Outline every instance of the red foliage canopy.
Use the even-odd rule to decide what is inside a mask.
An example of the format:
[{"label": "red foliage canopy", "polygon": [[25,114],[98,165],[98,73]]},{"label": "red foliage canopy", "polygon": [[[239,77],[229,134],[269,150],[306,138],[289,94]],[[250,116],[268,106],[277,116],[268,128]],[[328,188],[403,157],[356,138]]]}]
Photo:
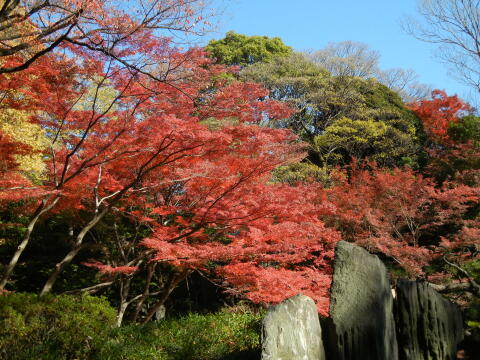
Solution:
[{"label": "red foliage canopy", "polygon": [[213,268],[216,273],[225,279],[226,284],[233,285],[232,292],[240,293],[255,302],[274,303],[301,292],[309,295],[316,301],[319,311],[326,316],[328,312],[328,293],[332,274],[331,263],[335,244],[340,238],[336,231],[325,228],[318,216],[331,210],[324,202],[317,203],[311,187],[304,186],[292,187],[284,185],[271,185],[259,183],[252,178],[237,187],[236,192],[220,194],[221,200],[216,204],[214,199],[208,200],[208,193],[201,201],[210,203],[209,208],[202,207],[200,211],[189,208],[181,212],[194,214],[185,225],[177,222],[174,226],[159,226],[152,237],[144,240],[143,245],[156,251],[156,261],[169,261],[179,267],[206,270]]},{"label": "red foliage canopy", "polygon": [[[109,213],[127,214],[150,224],[155,233],[142,244],[156,252],[156,261],[168,261],[182,269],[210,269],[213,263],[216,273],[223,276],[235,289],[255,301],[276,302],[299,292],[307,293],[317,300],[320,312],[327,313],[327,295],[331,271],[329,264],[338,235],[335,231],[325,228],[318,218],[319,211],[327,211],[325,204],[316,202],[311,188],[269,184],[270,172],[277,166],[300,160],[304,155],[301,145],[290,131],[256,126],[264,117],[285,118],[292,113],[286,105],[273,101],[259,101],[269,93],[260,85],[223,81],[219,74],[229,70],[211,63],[198,48],[182,52],[168,51],[168,67],[161,82],[147,74],[131,72],[131,68],[114,66],[83,49],[71,47],[70,52],[81,55],[82,61],[49,55],[41,58],[26,71],[4,75],[3,92],[22,95],[5,97],[5,106],[27,110],[32,113],[31,120],[47,130],[51,146],[44,154],[47,168],[44,181],[31,188],[25,197],[39,200],[31,203],[34,217],[68,209],[71,214],[78,213],[79,230],[75,237],[75,245],[52,274],[43,292],[49,291],[58,273],[78,252],[87,232]],[[123,274],[135,270],[135,265],[113,261],[110,265],[94,264],[101,272]],[[3,187],[1,192],[13,201],[18,193],[13,188]],[[292,281],[278,281],[275,286],[271,279],[280,273]],[[156,55],[160,63],[164,56],[160,51]],[[102,96],[107,89],[112,96]],[[156,44],[158,50],[166,44]]]},{"label": "red foliage canopy", "polygon": [[[446,254],[450,250],[444,246],[445,239],[440,236],[442,227],[453,225],[453,229],[463,228],[462,232],[467,231],[468,221],[464,221],[464,215],[473,203],[480,199],[479,189],[452,182],[445,182],[441,188],[436,187],[434,181],[423,177],[409,168],[388,170],[380,169],[373,163],[366,168],[353,167],[349,173],[339,177],[337,184],[323,195],[337,207],[336,213],[322,217],[327,225],[333,226],[341,231],[344,239],[357,243],[372,252],[382,253],[396,262],[413,276],[423,274],[423,268],[432,260]],[[456,230],[448,236],[457,246],[461,245]]]},{"label": "red foliage canopy", "polygon": [[469,105],[461,100],[456,95],[452,96],[448,96],[445,91],[439,90],[434,90],[432,93],[432,100],[421,100],[410,105],[410,107],[417,115],[421,120],[427,134],[435,141],[442,143],[448,140],[448,127],[451,122],[458,122],[459,116],[463,113],[467,112],[471,109]]},{"label": "red foliage canopy", "polygon": [[[63,46],[70,44],[95,52],[100,56],[107,56],[110,60],[127,67],[132,71],[147,72],[146,67],[151,64],[149,55],[160,52],[166,48],[158,47],[158,43],[170,41],[168,37],[188,33],[200,34],[208,24],[207,18],[211,16],[211,11],[202,0],[163,0],[159,1],[119,0],[38,0],[4,1],[0,9],[0,27],[3,31],[0,35],[0,73],[9,73],[23,71],[47,54]],[[152,71],[149,76],[156,76]]]}]

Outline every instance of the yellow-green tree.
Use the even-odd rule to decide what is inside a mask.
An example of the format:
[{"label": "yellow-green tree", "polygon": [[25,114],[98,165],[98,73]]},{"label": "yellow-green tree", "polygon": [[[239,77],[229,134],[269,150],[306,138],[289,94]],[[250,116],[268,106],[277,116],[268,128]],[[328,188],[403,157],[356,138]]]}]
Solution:
[{"label": "yellow-green tree", "polygon": [[412,140],[413,133],[405,133],[386,122],[377,121],[372,119],[364,120],[354,120],[347,118],[342,118],[326,128],[324,133],[315,137],[312,146],[315,151],[320,157],[323,163],[330,164],[336,164],[348,162],[353,158],[362,159],[367,158],[374,161],[382,165],[394,165],[402,160],[407,161],[405,154],[413,153],[417,150]]},{"label": "yellow-green tree", "polygon": [[29,121],[31,114],[25,111],[7,108],[0,108],[0,129],[14,140],[27,145],[33,150],[28,154],[16,155],[19,168],[26,176],[32,180],[40,180],[45,169],[45,164],[43,160],[45,153],[48,149],[49,143],[44,130],[38,125]]},{"label": "yellow-green tree", "polygon": [[266,36],[248,36],[229,31],[223,39],[210,41],[205,50],[219,63],[229,65],[241,65],[243,66],[258,62],[270,62],[274,57],[291,55],[293,51],[291,47],[284,44],[282,40],[278,37],[270,38]]},{"label": "yellow-green tree", "polygon": [[383,166],[401,165],[405,163],[416,164],[420,147],[422,130],[419,120],[415,114],[407,108],[398,94],[376,80],[344,75],[334,76],[301,54],[294,54],[287,57],[277,57],[268,63],[257,63],[242,69],[241,76],[242,80],[261,82],[270,90],[270,97],[286,101],[297,110],[293,116],[271,125],[277,127],[287,127],[292,129],[304,140],[311,144],[310,159],[313,163],[323,166],[348,162],[353,156],[359,159],[368,158],[377,161]]}]

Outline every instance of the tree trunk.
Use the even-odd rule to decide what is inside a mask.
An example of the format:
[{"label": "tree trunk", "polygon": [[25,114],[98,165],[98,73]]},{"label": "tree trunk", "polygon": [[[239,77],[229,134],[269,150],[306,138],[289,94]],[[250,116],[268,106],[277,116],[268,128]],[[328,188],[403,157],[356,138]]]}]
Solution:
[{"label": "tree trunk", "polygon": [[105,208],[105,209],[94,217],[80,232],[77,236],[74,246],[60,262],[56,264],[54,270],[50,275],[43,288],[40,294],[41,296],[50,292],[59,275],[62,271],[74,258],[80,250],[85,236],[103,217],[107,212],[109,208]]},{"label": "tree trunk", "polygon": [[131,302],[123,301],[122,301],[119,307],[118,313],[117,314],[116,325],[117,327],[121,327],[123,321],[124,315],[128,306],[130,303]]},{"label": "tree trunk", "polygon": [[132,314],[131,321],[136,322],[138,318],[138,316],[145,301],[149,296],[150,294],[149,290],[152,277],[156,267],[157,263],[151,262],[147,267],[147,272],[146,281],[143,293],[140,298],[136,306],[134,313]]},{"label": "tree trunk", "polygon": [[61,196],[57,196],[50,205],[46,205],[48,200],[49,199],[44,199],[36,210],[34,215],[27,227],[27,231],[17,248],[9,263],[6,267],[3,275],[0,281],[0,290],[3,290],[7,283],[9,279],[11,274],[16,266],[21,255],[30,241],[31,234],[39,218],[46,212],[53,208],[58,201]]},{"label": "tree trunk", "polygon": [[151,320],[155,314],[165,302],[168,298],[171,293],[177,286],[177,285],[187,277],[189,273],[189,270],[184,270],[176,275],[172,276],[171,280],[157,302],[148,312],[145,319],[141,322],[144,324]]},{"label": "tree trunk", "polygon": [[117,315],[117,319],[116,323],[117,327],[120,327],[122,323],[125,312],[127,308],[130,303],[127,299],[130,291],[130,287],[131,279],[130,277],[125,278],[122,274],[122,276],[120,280],[120,303]]}]

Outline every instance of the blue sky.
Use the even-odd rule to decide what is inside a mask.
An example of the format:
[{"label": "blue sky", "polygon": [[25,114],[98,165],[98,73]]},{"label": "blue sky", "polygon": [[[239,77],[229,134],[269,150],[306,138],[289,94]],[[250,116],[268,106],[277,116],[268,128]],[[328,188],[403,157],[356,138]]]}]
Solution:
[{"label": "blue sky", "polygon": [[421,42],[408,35],[402,30],[400,23],[403,17],[416,15],[416,0],[212,0],[222,4],[223,13],[216,21],[217,31],[209,35],[207,39],[220,39],[230,30],[249,35],[265,35],[271,37],[280,37],[288,45],[299,51],[320,49],[329,43],[350,40],[366,43],[381,54],[381,65],[383,69],[398,67],[414,69],[420,76],[419,81],[440,89],[444,89],[450,94],[456,93],[462,97],[469,98],[469,89],[448,75],[448,67],[434,58],[435,46]]}]

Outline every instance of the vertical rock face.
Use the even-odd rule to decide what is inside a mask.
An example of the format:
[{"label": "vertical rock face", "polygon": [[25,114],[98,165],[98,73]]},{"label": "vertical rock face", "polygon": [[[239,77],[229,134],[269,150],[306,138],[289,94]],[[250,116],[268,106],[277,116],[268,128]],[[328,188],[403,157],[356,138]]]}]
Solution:
[{"label": "vertical rock face", "polygon": [[458,307],[438,293],[426,283],[404,280],[400,280],[397,285],[396,310],[399,351],[400,359],[405,360],[451,360],[456,359],[457,344],[463,339],[463,329],[461,313]]},{"label": "vertical rock face", "polygon": [[385,267],[378,257],[370,254],[366,250],[341,240],[336,247],[334,263],[334,273],[331,291],[330,318],[325,319],[323,328],[327,358],[331,360],[357,360],[361,359],[376,360],[398,360],[398,351],[395,332],[395,325],[393,313],[393,298],[391,293],[389,277]]},{"label": "vertical rock face", "polygon": [[270,308],[263,321],[262,328],[262,360],[324,360],[325,356],[322,341],[320,324],[315,302],[310,298],[301,294],[290,298],[277,305]]}]

